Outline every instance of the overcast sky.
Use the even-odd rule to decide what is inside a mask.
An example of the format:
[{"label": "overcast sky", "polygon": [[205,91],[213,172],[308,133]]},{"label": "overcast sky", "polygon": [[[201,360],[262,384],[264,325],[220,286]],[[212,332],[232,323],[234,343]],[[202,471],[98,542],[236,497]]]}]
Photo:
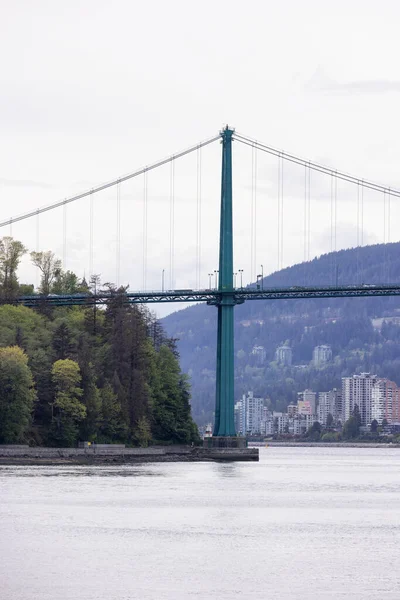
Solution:
[{"label": "overcast sky", "polygon": [[[0,111],[0,220],[40,207],[129,172],[215,135],[225,123],[260,141],[298,155],[392,187],[400,187],[400,141],[399,130],[400,74],[399,2],[387,0],[314,1],[310,0],[187,1],[79,0],[0,0],[0,44],[1,78]],[[148,289],[160,289],[163,268],[167,287],[196,287],[197,152],[175,166],[175,270],[170,274],[169,251],[169,168],[148,175]],[[250,205],[253,186],[251,149],[235,145],[235,269],[243,268],[245,281],[263,264],[265,274],[277,269],[277,159],[257,153],[257,244],[255,266],[250,265]],[[121,186],[121,258],[120,283],[129,283],[132,290],[143,288],[143,178]],[[208,273],[217,268],[220,146],[216,144],[202,151],[201,170],[202,242],[201,287],[208,286]],[[106,281],[116,281],[116,188],[93,198],[93,270]],[[289,165],[284,167],[284,266],[303,260],[303,171]],[[88,277],[90,268],[89,225],[90,200],[83,200],[66,210],[66,267]],[[52,250],[63,258],[63,209],[12,227],[12,235],[35,251],[39,231],[39,248]],[[311,175],[311,257],[330,250],[330,179]],[[338,185],[337,249],[357,244],[356,189]],[[383,197],[369,193],[365,195],[363,243],[384,241]],[[397,226],[400,210],[392,199],[390,240],[398,240]],[[21,269],[21,279],[35,283],[35,274],[26,257]]]}]

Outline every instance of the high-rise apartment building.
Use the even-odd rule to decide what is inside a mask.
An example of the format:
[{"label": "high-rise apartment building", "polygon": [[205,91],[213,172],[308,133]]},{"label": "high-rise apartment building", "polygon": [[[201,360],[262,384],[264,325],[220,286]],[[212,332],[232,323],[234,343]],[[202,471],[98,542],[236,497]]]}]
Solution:
[{"label": "high-rise apartment building", "polygon": [[332,357],[332,350],[330,345],[321,345],[315,347],[313,351],[313,362],[314,366],[320,366],[325,364],[331,361]]},{"label": "high-rise apartment building", "polygon": [[292,362],[292,350],[289,346],[283,345],[284,346],[279,346],[276,350],[275,355],[275,359],[278,363],[279,365],[284,366],[291,366]]},{"label": "high-rise apartment building", "polygon": [[266,357],[266,352],[264,346],[253,346],[251,354],[254,356],[258,365],[262,365],[265,363]]},{"label": "high-rise apartment building", "polygon": [[252,391],[247,392],[249,393],[243,395],[241,400],[235,403],[235,419],[236,433],[244,435],[256,435],[261,433],[261,423],[263,419],[264,409],[264,398],[255,398]]},{"label": "high-rise apartment building", "polygon": [[396,384],[396,383],[387,379],[378,379],[372,387],[371,398],[371,421],[376,420],[380,426],[384,418],[388,423],[399,422],[400,394],[400,390]]},{"label": "high-rise apartment building", "polygon": [[318,408],[317,410],[318,420],[321,424],[326,425],[328,416],[328,414],[331,414],[335,423],[342,420],[342,396],[341,391],[335,388],[327,392],[320,392],[318,395]]},{"label": "high-rise apartment building", "polygon": [[342,378],[342,388],[343,416],[344,420],[348,420],[353,413],[355,405],[357,405],[360,413],[362,425],[367,425],[371,423],[371,414],[372,392],[373,385],[377,382],[378,379],[376,375],[372,375],[369,373],[362,373],[359,375],[354,375],[351,377]]}]

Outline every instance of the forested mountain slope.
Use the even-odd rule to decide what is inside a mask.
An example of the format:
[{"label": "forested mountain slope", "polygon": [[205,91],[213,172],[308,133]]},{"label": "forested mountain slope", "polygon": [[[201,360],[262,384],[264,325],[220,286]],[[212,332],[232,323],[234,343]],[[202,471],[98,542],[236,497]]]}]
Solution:
[{"label": "forested mountain slope", "polygon": [[[235,379],[236,397],[249,390],[260,396],[269,397],[271,408],[283,409],[296,398],[297,392],[309,387],[316,391],[324,391],[341,385],[341,377],[363,371],[371,371],[400,383],[400,298],[393,297],[309,300],[249,301],[235,309]],[[400,282],[400,243],[369,246],[327,254],[308,262],[284,269],[264,278],[264,287],[391,283]],[[190,375],[192,384],[192,409],[194,417],[199,424],[211,420],[215,399],[216,309],[205,305],[196,305],[170,315],[162,320],[168,335],[178,339],[182,370]],[[334,359],[324,367],[316,368],[311,364],[313,347],[323,344],[331,344]],[[276,347],[287,342],[293,350],[293,363],[291,367],[279,367],[274,360]],[[265,346],[266,358],[262,365],[251,352],[255,345]]]}]

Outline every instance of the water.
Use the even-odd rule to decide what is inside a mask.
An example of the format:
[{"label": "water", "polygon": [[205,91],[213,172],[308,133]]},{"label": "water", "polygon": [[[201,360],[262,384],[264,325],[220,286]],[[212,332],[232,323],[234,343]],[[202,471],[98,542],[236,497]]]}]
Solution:
[{"label": "water", "polygon": [[400,593],[400,449],[269,448],[261,450],[259,464],[166,463],[119,467],[0,467],[0,600],[47,600],[218,599],[319,600],[323,599],[398,600]]}]

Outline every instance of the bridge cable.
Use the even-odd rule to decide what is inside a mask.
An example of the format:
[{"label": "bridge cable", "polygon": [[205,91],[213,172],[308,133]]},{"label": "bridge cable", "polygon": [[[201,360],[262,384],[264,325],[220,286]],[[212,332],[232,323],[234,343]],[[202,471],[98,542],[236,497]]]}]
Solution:
[{"label": "bridge cable", "polygon": [[147,170],[143,174],[144,178],[143,185],[143,279],[142,277],[143,284],[143,290],[146,291],[147,279],[147,231],[148,209],[148,191],[147,174]]},{"label": "bridge cable", "polygon": [[330,211],[331,221],[330,242],[331,264],[331,275],[332,279],[331,284],[334,285],[335,277],[334,258],[333,254],[334,246],[334,241],[333,243],[334,237],[334,179],[333,174],[331,174],[330,196]]},{"label": "bridge cable", "polygon": [[133,178],[140,176],[144,173],[155,169],[189,154],[196,151],[200,147],[204,147],[222,138],[218,135],[204,141],[183,151],[168,157],[150,165],[142,168],[134,172],[107,183],[105,183],[86,191],[76,195],[54,203],[50,205],[44,206],[34,210],[0,222],[0,228],[9,225],[11,221],[13,223],[27,219],[36,215],[37,211],[41,214],[86,197],[92,194],[97,193]]},{"label": "bridge cable", "polygon": [[174,228],[175,230],[175,162],[171,160],[170,167],[170,258],[169,262],[170,278],[170,289],[174,289],[174,245],[175,241],[174,237],[175,233]]},{"label": "bridge cable", "polygon": [[337,251],[337,184],[338,180],[336,175],[335,174],[334,183],[335,181],[334,192],[334,219],[335,217],[334,226],[334,246],[335,268],[336,280],[335,284],[337,287],[338,283],[338,265],[337,258],[338,260]]},{"label": "bridge cable", "polygon": [[357,265],[356,269],[357,273],[357,280],[359,284],[361,283],[360,278],[360,253],[359,248],[360,250],[360,185],[358,182],[357,187],[357,242],[356,259]]},{"label": "bridge cable", "polygon": [[67,247],[66,249],[67,241],[67,206],[65,203],[63,206],[63,268],[66,272],[67,268],[66,267]]},{"label": "bridge cable", "polygon": [[281,225],[280,221],[281,217],[281,198],[280,196],[281,188],[280,184],[281,180],[281,160],[279,155],[278,157],[278,181],[277,204],[277,240],[278,244],[277,253],[277,270],[280,271],[280,256],[281,242],[280,238],[281,234]]},{"label": "bridge cable", "polygon": [[311,235],[311,170],[309,166],[308,171],[308,253],[307,260],[310,261]]},{"label": "bridge cable", "polygon": [[272,155],[281,157],[285,160],[300,165],[307,164],[311,169],[327,175],[333,174],[339,179],[355,184],[361,182],[362,186],[376,191],[383,192],[384,190],[388,192],[390,188],[392,196],[400,197],[400,190],[395,190],[386,186],[380,185],[367,180],[361,179],[337,170],[319,164],[311,161],[307,161],[299,157],[274,148],[261,143],[248,137],[238,134],[240,133],[235,132],[233,137],[237,141],[249,146],[256,145],[257,149]]},{"label": "bridge cable", "polygon": [[251,239],[251,243],[250,272],[251,282],[255,281],[256,277],[256,245],[257,233],[256,229],[257,215],[256,196],[257,192],[257,173],[256,175],[257,167],[257,156],[255,146],[252,147],[251,170]]},{"label": "bridge cable", "polygon": [[121,185],[120,182],[117,186],[117,190],[116,217],[116,282],[117,288],[119,288],[120,282],[120,259],[121,225]]},{"label": "bridge cable", "polygon": [[202,208],[201,204],[202,200],[202,159],[201,148],[198,148],[197,155],[197,172],[196,205],[197,210],[196,237],[196,283],[197,289],[200,289],[201,273],[201,246],[202,238],[201,240],[202,232]]},{"label": "bridge cable", "polygon": [[89,235],[89,276],[91,277],[93,274],[93,215],[94,210],[93,201],[93,195],[91,192],[90,197],[90,212]]},{"label": "bridge cable", "polygon": [[[36,252],[39,252],[40,244],[39,245],[40,231],[40,225],[39,218],[40,220],[40,215],[41,214],[37,213],[36,218]],[[39,285],[39,269],[36,269],[36,289],[38,289]]]},{"label": "bridge cable", "polygon": [[281,263],[280,268],[283,269],[284,260],[283,255],[284,257],[284,161],[282,156],[281,161],[281,172],[280,170],[281,178],[281,194],[280,192],[281,200],[281,234],[280,238],[281,242],[281,249],[280,253]]},{"label": "bridge cable", "polygon": [[306,285],[307,269],[306,270],[307,252],[307,166],[305,163],[304,168],[304,213],[303,218],[304,216],[303,223],[303,254],[304,274],[303,272],[304,278],[304,285]]}]

